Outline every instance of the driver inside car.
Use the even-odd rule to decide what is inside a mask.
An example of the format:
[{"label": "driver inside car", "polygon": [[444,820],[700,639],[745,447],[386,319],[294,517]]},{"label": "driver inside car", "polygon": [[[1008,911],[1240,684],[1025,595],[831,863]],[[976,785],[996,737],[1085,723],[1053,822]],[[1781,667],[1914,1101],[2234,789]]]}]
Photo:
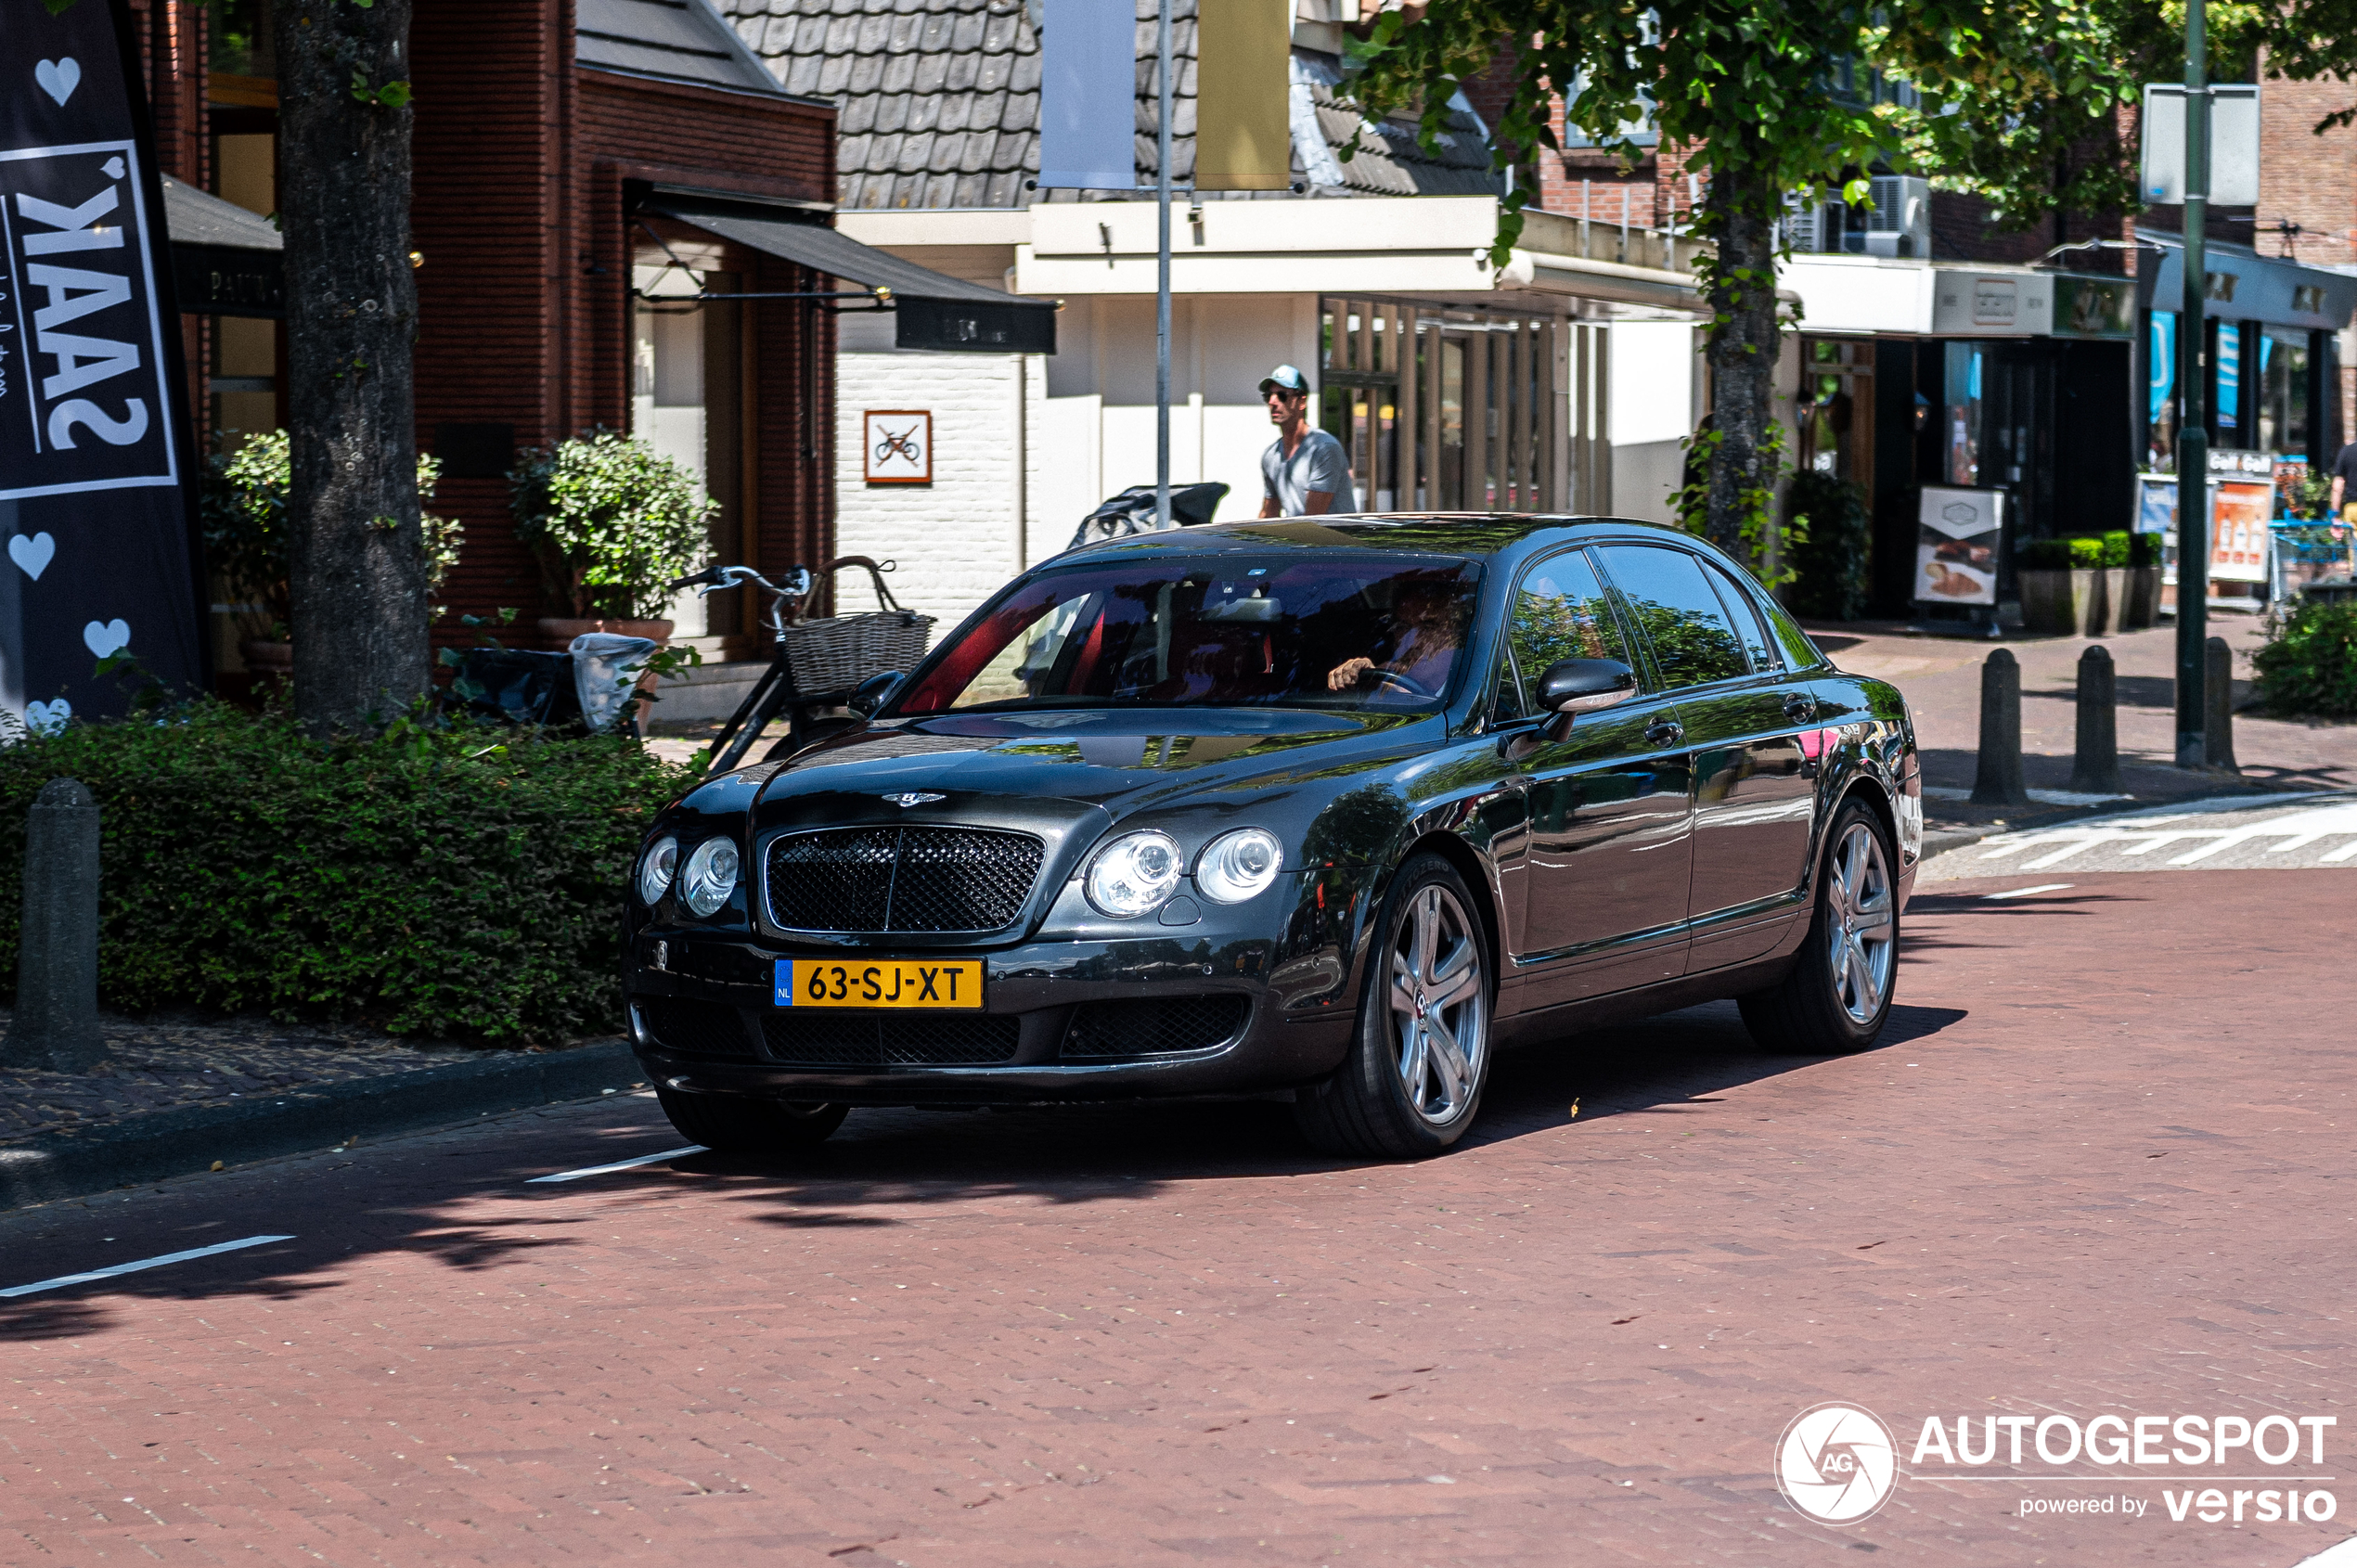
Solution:
[{"label": "driver inside car", "polygon": [[1368,682],[1381,682],[1385,672],[1424,686],[1420,667],[1436,665],[1444,671],[1462,642],[1465,627],[1464,603],[1457,585],[1411,582],[1400,584],[1371,654],[1350,658],[1331,669],[1326,677],[1327,690],[1341,692]]}]

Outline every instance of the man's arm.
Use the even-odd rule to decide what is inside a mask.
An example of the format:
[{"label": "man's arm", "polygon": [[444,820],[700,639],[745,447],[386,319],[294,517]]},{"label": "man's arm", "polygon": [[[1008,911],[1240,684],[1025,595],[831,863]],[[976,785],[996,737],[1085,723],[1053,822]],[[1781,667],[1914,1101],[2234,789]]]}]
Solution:
[{"label": "man's arm", "polygon": [[2337,472],[2331,481],[2328,508],[2328,518],[2336,521],[2339,521],[2344,493],[2344,478]]},{"label": "man's arm", "polygon": [[1280,516],[1278,498],[1272,494],[1265,496],[1258,517],[1262,519],[1271,519]]},{"label": "man's arm", "polygon": [[[1335,493],[1329,491],[1312,490],[1306,493],[1304,509],[1304,515],[1313,516],[1327,513],[1333,501]],[[1263,516],[1274,515],[1265,510]],[[1274,506],[1273,499],[1269,505]]]}]

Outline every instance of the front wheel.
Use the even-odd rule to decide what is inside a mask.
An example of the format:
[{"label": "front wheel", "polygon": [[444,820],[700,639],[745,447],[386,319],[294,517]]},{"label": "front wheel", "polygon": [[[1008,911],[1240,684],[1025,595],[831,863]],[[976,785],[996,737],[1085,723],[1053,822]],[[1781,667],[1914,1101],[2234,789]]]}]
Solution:
[{"label": "front wheel", "polygon": [[658,1087],[658,1102],[678,1133],[713,1150],[728,1153],[777,1154],[815,1147],[832,1134],[845,1119],[848,1109],[841,1105],[792,1103],[744,1097],[687,1094]]},{"label": "front wheel", "polygon": [[1889,842],[1879,817],[1863,803],[1852,800],[1841,812],[1831,833],[1809,937],[1790,973],[1779,986],[1738,999],[1743,1019],[1757,1042],[1769,1050],[1801,1055],[1835,1055],[1865,1050],[1874,1043],[1887,1021],[1893,995],[1900,917]]},{"label": "front wheel", "polygon": [[1304,1137],[1321,1152],[1342,1156],[1406,1159],[1437,1154],[1459,1140],[1476,1114],[1490,1066],[1492,987],[1486,942],[1471,892],[1448,860],[1424,853],[1403,865],[1386,899],[1349,1057],[1333,1076],[1297,1092],[1294,1113]]}]

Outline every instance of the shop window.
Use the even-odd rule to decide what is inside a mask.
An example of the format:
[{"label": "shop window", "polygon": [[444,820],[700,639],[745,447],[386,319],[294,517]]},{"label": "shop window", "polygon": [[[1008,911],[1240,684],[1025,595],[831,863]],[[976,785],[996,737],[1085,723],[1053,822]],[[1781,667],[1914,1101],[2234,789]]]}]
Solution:
[{"label": "shop window", "polygon": [[2312,449],[2309,385],[2311,366],[2310,335],[2302,329],[2268,327],[2258,336],[2259,365],[2257,375],[2257,446],[2261,450],[2286,457],[2305,459]]},{"label": "shop window", "polygon": [[2147,415],[2146,469],[2157,472],[2175,472],[2178,410],[2177,383],[2179,353],[2176,313],[2153,311],[2148,317],[2146,333]]}]

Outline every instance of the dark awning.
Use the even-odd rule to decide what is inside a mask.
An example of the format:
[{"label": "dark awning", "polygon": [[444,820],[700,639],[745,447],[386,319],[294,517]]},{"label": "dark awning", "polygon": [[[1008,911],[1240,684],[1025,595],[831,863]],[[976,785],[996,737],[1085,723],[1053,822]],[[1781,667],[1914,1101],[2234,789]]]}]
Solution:
[{"label": "dark awning", "polygon": [[1007,353],[1055,353],[1055,306],[938,273],[849,238],[805,212],[656,192],[640,203],[641,213],[669,217],[752,250],[801,264],[845,283],[889,290],[897,315],[896,343],[900,348]]},{"label": "dark awning", "polygon": [[267,218],[166,175],[162,179],[166,227],[171,245],[179,306],[183,313],[276,318],[284,315],[283,238]]}]

